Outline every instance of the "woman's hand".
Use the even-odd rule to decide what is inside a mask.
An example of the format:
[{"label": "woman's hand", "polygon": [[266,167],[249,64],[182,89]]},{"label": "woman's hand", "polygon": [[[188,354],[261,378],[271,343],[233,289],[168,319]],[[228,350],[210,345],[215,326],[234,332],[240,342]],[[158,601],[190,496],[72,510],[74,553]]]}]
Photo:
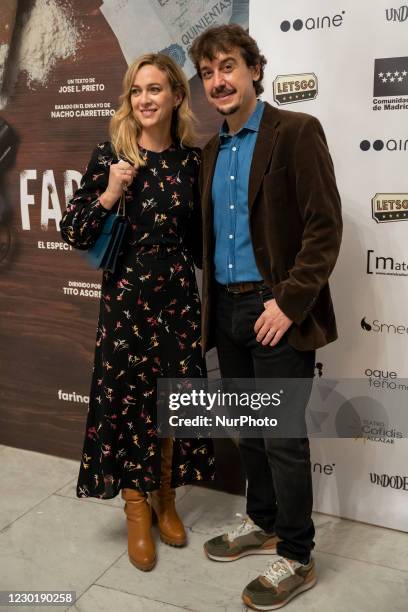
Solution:
[{"label": "woman's hand", "polygon": [[99,200],[104,208],[110,210],[122,195],[122,191],[127,188],[132,182],[136,174],[136,171],[132,165],[122,160],[121,159],[118,163],[110,165],[109,178],[107,189],[99,198]]}]

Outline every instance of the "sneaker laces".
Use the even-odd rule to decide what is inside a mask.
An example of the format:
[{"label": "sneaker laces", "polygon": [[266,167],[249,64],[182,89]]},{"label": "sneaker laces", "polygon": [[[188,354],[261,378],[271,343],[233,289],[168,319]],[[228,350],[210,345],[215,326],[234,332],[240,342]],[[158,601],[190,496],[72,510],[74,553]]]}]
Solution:
[{"label": "sneaker laces", "polygon": [[295,574],[295,569],[297,565],[297,562],[293,562],[293,565],[290,561],[283,557],[279,556],[276,560],[268,564],[265,571],[262,575],[264,577],[275,587],[277,587],[279,583],[281,578]]},{"label": "sneaker laces", "polygon": [[255,524],[253,522],[249,517],[245,516],[240,513],[236,513],[236,517],[240,519],[240,524],[228,532],[227,533],[227,538],[230,542],[234,541],[237,537],[242,536],[250,532],[255,528]]}]

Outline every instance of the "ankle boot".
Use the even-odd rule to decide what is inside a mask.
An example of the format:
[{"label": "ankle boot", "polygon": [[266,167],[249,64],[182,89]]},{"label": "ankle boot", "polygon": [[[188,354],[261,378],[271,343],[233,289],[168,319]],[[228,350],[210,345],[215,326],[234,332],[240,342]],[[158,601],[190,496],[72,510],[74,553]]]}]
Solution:
[{"label": "ankle boot", "polygon": [[175,507],[175,490],[171,488],[171,476],[173,445],[172,439],[168,438],[162,440],[161,473],[161,484],[159,489],[152,492],[150,497],[153,510],[156,515],[160,532],[161,540],[165,543],[174,546],[180,547],[185,545],[187,541],[186,531]]},{"label": "ankle boot", "polygon": [[156,562],[156,551],[151,529],[152,521],[151,508],[147,500],[147,496],[143,493],[134,489],[124,488],[122,491],[122,498],[126,501],[124,509],[127,517],[128,537],[128,549],[129,559],[132,564],[140,570],[147,571],[152,570]]}]

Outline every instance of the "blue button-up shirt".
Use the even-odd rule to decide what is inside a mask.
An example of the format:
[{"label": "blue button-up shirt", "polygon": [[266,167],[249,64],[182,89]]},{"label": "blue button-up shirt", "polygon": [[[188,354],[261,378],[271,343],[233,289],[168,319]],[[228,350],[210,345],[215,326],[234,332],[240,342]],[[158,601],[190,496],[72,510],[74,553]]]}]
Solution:
[{"label": "blue button-up shirt", "polygon": [[220,144],[212,186],[212,197],[214,216],[215,254],[214,258],[215,268],[215,277],[218,282],[225,285],[238,282],[263,280],[256,265],[249,227],[248,194],[249,176],[253,153],[264,108],[264,102],[258,101],[254,111],[245,124],[235,135],[228,134],[228,126],[225,121],[220,130]]}]

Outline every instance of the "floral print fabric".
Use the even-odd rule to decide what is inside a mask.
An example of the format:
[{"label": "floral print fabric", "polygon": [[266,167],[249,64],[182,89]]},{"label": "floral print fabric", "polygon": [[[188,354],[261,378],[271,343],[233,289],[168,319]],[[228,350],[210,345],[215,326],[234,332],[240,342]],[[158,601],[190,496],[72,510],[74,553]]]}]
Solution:
[{"label": "floral print fabric", "polygon": [[[129,221],[129,228],[117,271],[113,274],[105,272],[103,276],[94,365],[82,458],[77,487],[77,497],[112,498],[123,488],[133,488],[146,492],[160,487],[160,455],[161,445],[156,426],[157,377],[202,377],[206,375],[205,362],[201,355],[200,330],[200,303],[195,276],[193,258],[200,259],[199,206],[197,195],[197,182],[200,160],[199,150],[173,146],[160,154],[141,149],[147,165],[140,168],[126,195],[126,215]],[[64,239],[75,248],[86,249],[95,244],[107,215],[115,213],[115,209],[108,211],[95,199],[107,188],[110,164],[118,161],[108,143],[102,143],[95,149],[79,188],[69,203],[61,222],[61,232]],[[202,439],[176,439],[173,446],[172,487],[214,478],[214,458],[211,440]]]}]

